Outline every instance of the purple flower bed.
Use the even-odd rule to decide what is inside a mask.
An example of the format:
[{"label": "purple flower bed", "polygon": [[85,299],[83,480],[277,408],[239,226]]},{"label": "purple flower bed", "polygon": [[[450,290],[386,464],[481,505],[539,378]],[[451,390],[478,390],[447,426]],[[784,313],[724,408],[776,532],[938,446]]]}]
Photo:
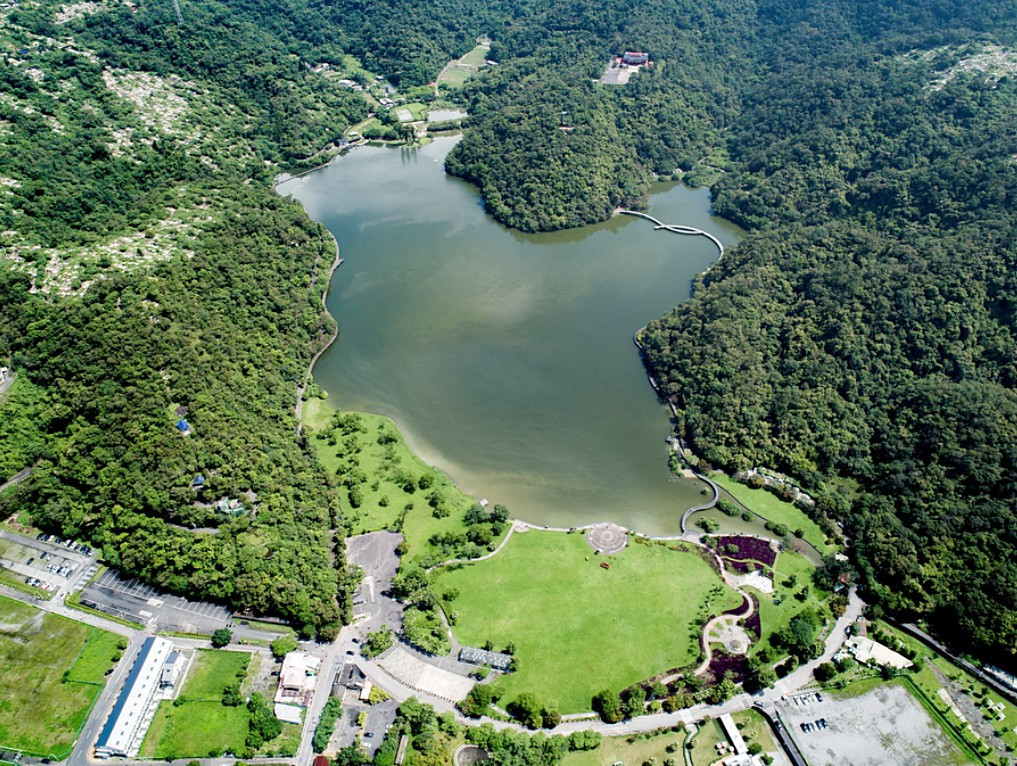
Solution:
[{"label": "purple flower bed", "polygon": [[[758,561],[768,566],[773,566],[777,555],[768,541],[746,536],[720,536],[717,541],[717,549],[723,557],[734,560],[746,561],[751,560]],[[736,550],[732,551],[728,546],[733,546]],[[750,571],[740,569],[737,571]]]},{"label": "purple flower bed", "polygon": [[749,670],[748,658],[744,656],[738,656],[730,655],[723,651],[717,650],[712,654],[708,672],[713,678],[715,683],[719,682],[728,671],[733,672],[735,683],[743,683],[748,676]]}]

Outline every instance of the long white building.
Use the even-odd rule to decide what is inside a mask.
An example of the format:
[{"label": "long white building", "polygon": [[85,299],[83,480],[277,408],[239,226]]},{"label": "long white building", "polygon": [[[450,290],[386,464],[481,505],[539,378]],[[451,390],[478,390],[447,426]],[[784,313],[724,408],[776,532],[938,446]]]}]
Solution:
[{"label": "long white building", "polygon": [[134,756],[139,748],[151,717],[165,666],[173,648],[172,642],[164,638],[152,636],[146,639],[141,648],[96,743],[95,754],[101,758]]}]

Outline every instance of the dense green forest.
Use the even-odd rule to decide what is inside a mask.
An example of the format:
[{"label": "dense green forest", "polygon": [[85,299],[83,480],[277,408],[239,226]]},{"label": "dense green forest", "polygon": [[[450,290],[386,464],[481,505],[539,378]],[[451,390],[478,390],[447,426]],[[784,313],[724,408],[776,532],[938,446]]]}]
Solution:
[{"label": "dense green forest", "polygon": [[[5,98],[0,106],[3,246],[13,270],[0,270],[0,359],[11,359],[18,378],[3,402],[3,476],[34,464],[34,475],[0,500],[3,513],[27,508],[42,527],[95,543],[113,566],[177,592],[287,617],[306,634],[334,635],[348,614],[338,494],[295,430],[295,391],[312,353],[332,329],[321,308],[323,277],[335,256],[334,240],[296,205],[275,195],[268,183],[280,164],[298,165],[367,113],[363,100],[315,75],[282,41],[216,3],[188,3],[184,25],[173,22],[170,7],[111,5],[93,14],[67,20],[56,4],[24,3],[8,15],[2,73]],[[220,514],[213,503],[223,497],[242,501],[244,514]]]},{"label": "dense green forest", "polygon": [[[293,431],[294,385],[329,323],[320,310],[320,273],[332,258],[331,238],[269,189],[279,168],[311,165],[318,151],[367,113],[366,103],[314,71],[351,53],[398,85],[422,85],[484,32],[493,36],[492,66],[463,90],[472,126],[447,161],[447,171],[477,183],[492,216],[522,230],[548,230],[605,219],[617,205],[642,205],[655,176],[713,186],[715,210],[748,228],[748,237],[697,283],[695,298],[646,328],[647,365],[679,407],[678,429],[706,460],[724,468],[764,465],[794,473],[820,500],[820,512],[844,524],[872,600],[906,617],[923,618],[959,645],[1012,658],[1017,641],[1017,509],[1017,340],[1017,161],[1017,77],[1013,54],[1017,7],[1006,0],[820,0],[648,0],[409,3],[190,0],[177,20],[172,4],[104,4],[73,14],[51,1],[24,0],[6,14],[0,37],[0,251],[14,269],[0,277],[0,359],[11,358],[22,379],[2,408],[20,413],[5,437],[6,462],[37,462],[32,478],[2,500],[6,509],[30,508],[46,526],[97,541],[111,562],[176,590],[288,616],[308,631],[333,632],[343,614],[340,511],[334,488]],[[622,87],[596,83],[608,57],[626,49],[647,49],[655,63]],[[224,519],[206,505],[221,496],[247,498],[250,514]],[[187,407],[190,437],[173,428],[180,406]],[[198,472],[208,481],[201,495],[191,485]]]}]

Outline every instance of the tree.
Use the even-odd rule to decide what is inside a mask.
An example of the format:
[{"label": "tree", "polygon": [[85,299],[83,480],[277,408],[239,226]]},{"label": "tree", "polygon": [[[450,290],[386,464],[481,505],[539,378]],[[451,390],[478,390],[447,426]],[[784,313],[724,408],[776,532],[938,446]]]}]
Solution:
[{"label": "tree", "polygon": [[387,626],[383,626],[381,629],[368,633],[364,640],[361,650],[364,656],[370,659],[377,656],[387,650],[394,644],[395,638],[394,634]]},{"label": "tree", "polygon": [[831,662],[824,662],[817,666],[813,672],[815,679],[820,682],[824,683],[832,679],[838,673],[836,666]]},{"label": "tree", "polygon": [[285,635],[271,642],[270,647],[273,655],[276,659],[281,660],[288,654],[296,650],[298,646],[298,641],[293,635]]},{"label": "tree", "polygon": [[243,698],[240,692],[240,681],[233,681],[225,686],[222,695],[222,705],[230,707],[238,707],[243,704]]},{"label": "tree", "polygon": [[773,668],[766,662],[760,661],[752,665],[745,683],[746,690],[755,693],[759,692],[776,684],[777,680],[777,675]]},{"label": "tree", "polygon": [[507,712],[527,727],[533,729],[540,728],[543,722],[543,708],[533,693],[526,692],[519,695],[506,706]]},{"label": "tree", "polygon": [[604,722],[609,723],[616,723],[620,721],[624,718],[624,713],[619,695],[609,690],[603,690],[595,695],[592,699],[592,707],[594,711],[598,713]]},{"label": "tree", "polygon": [[229,644],[233,638],[233,634],[229,629],[223,628],[219,628],[214,631],[211,637],[211,645],[216,648],[222,648]]},{"label": "tree", "polygon": [[482,684],[475,684],[463,700],[458,703],[458,707],[463,714],[473,718],[478,718],[482,716],[487,709],[496,699],[496,695],[490,685]]},{"label": "tree", "polygon": [[642,686],[637,684],[628,689],[623,706],[624,716],[627,718],[633,718],[644,714],[645,710],[646,696],[646,691]]}]

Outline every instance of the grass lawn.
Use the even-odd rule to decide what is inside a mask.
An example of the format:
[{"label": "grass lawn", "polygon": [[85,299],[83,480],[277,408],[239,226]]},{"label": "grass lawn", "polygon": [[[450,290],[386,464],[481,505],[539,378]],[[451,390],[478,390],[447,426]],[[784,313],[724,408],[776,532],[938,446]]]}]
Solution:
[{"label": "grass lawn", "polygon": [[100,686],[105,684],[107,670],[114,664],[114,658],[123,653],[119,646],[122,642],[126,649],[127,640],[118,635],[95,628],[93,628],[79,657],[72,667],[68,676],[69,681],[94,684]]},{"label": "grass lawn", "polygon": [[778,747],[774,741],[769,727],[762,715],[754,709],[749,709],[732,715],[732,719],[738,727],[747,745],[756,742],[762,747],[762,752],[769,753],[777,751]]},{"label": "grass lawn", "polygon": [[691,753],[692,766],[707,766],[718,759],[718,753],[714,745],[721,742],[728,742],[720,724],[717,720],[711,718],[701,722],[699,729],[692,740],[693,746]]},{"label": "grass lawn", "polygon": [[[350,508],[348,487],[342,489],[347,524],[352,535],[394,528],[403,512],[402,531],[409,547],[408,561],[418,560],[434,551],[427,541],[434,533],[463,532],[462,518],[475,502],[440,471],[424,463],[410,448],[392,420],[384,416],[356,412],[364,431],[339,432],[333,445],[327,435],[335,410],[322,399],[311,398],[304,405],[304,424],[309,430],[319,459],[329,472],[360,470],[369,480],[358,485],[362,500],[359,508]],[[435,493],[442,498],[440,505],[449,515],[437,519],[428,498]],[[415,484],[407,491],[407,477],[417,481],[426,474],[432,480],[430,487],[422,488]]]},{"label": "grass lawn", "polygon": [[[774,593],[770,595],[753,590],[758,599],[761,627],[760,640],[753,644],[750,654],[754,654],[767,644],[770,637],[784,628],[794,616],[805,609],[814,609],[822,620],[825,609],[823,603],[829,594],[816,588],[812,581],[813,565],[804,555],[790,551],[784,551],[779,553],[774,565]],[[794,594],[800,593],[805,585],[809,587],[809,597],[801,602]],[[792,574],[798,581],[793,587],[788,587],[784,584]]]},{"label": "grass lawn", "polygon": [[[238,678],[237,673],[247,671],[255,656],[247,652],[200,649],[196,654],[188,671],[188,675],[179,697],[183,702],[177,706],[171,701],[161,701],[139,753],[143,757],[156,758],[205,757],[227,752],[239,755],[246,749],[245,741],[249,731],[250,714],[246,706],[228,707],[221,704],[223,688]],[[263,746],[262,752],[275,756],[291,755],[299,744],[301,726],[284,724],[281,735]]]},{"label": "grass lawn", "polygon": [[410,110],[413,120],[417,121],[426,119],[426,112],[429,110],[426,104],[418,102],[414,102],[405,104],[397,108]]},{"label": "grass lawn", "polygon": [[211,700],[218,703],[226,686],[238,678],[238,673],[245,673],[252,657],[251,653],[209,649],[201,649],[197,652],[185,683],[180,693],[180,698],[188,700]]},{"label": "grass lawn", "polygon": [[346,129],[345,134],[346,135],[356,132],[362,135],[371,128],[379,128],[383,125],[380,120],[374,117],[370,117],[353,126]]},{"label": "grass lawn", "polygon": [[485,64],[489,54],[489,46],[477,45],[470,51],[457,60],[454,65],[446,68],[438,81],[439,85],[446,85],[456,87],[460,86],[480,68]]},{"label": "grass lawn", "polygon": [[227,707],[218,702],[190,701],[175,707],[171,701],[161,701],[140,751],[141,757],[166,758],[217,756],[222,752],[243,753],[248,732],[249,714],[245,706]]},{"label": "grass lawn", "polygon": [[[106,670],[112,663],[112,651],[118,637],[56,615],[46,614],[32,607],[0,596],[0,746],[61,758],[66,756],[95,699],[103,688]],[[70,674],[66,682],[62,676],[68,670]]]},{"label": "grass lawn", "polygon": [[[604,558],[594,555],[581,535],[533,531],[515,535],[503,551],[490,560],[438,574],[435,590],[459,589],[461,595],[448,607],[459,614],[454,634],[463,644],[479,646],[490,639],[498,649],[513,641],[521,668],[495,682],[505,704],[521,692],[532,691],[544,702],[556,701],[563,714],[589,710],[592,695],[603,689],[618,690],[661,671],[689,664],[697,659],[699,629],[709,616],[740,604],[740,596],[726,586],[697,553],[676,552],[664,546],[632,544],[619,555]],[[599,567],[607,559],[610,571]]]},{"label": "grass lawn", "polygon": [[[571,752],[560,762],[560,766],[599,766],[621,762],[627,765],[636,766],[656,757],[656,764],[663,764],[666,759],[673,758],[679,763],[683,763],[681,748],[686,734],[669,731],[663,734],[657,733],[627,737],[604,737],[600,747],[594,750]],[[666,747],[672,744],[678,744],[678,749],[672,753],[667,752]]]},{"label": "grass lawn", "polygon": [[785,525],[792,532],[800,528],[804,533],[803,539],[811,544],[822,554],[831,554],[837,551],[837,546],[827,541],[826,536],[821,527],[804,512],[792,504],[780,499],[765,489],[753,489],[720,473],[713,473],[710,477],[733,497],[750,510],[769,521]]},{"label": "grass lawn", "polygon": [[478,68],[484,65],[489,55],[490,46],[482,45],[477,45],[459,59],[459,63],[463,65],[470,66]]}]

